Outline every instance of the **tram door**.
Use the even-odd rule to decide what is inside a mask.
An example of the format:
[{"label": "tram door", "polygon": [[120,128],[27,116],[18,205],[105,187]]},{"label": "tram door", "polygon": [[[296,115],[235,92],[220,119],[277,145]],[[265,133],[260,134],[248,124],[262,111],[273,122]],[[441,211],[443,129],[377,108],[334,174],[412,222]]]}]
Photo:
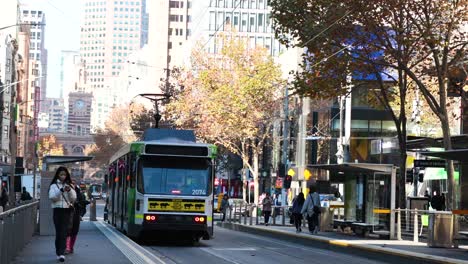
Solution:
[{"label": "tram door", "polygon": [[129,167],[127,163],[128,161],[127,155],[125,158],[124,156],[124,168],[121,170],[123,171],[122,178],[122,193],[121,220],[121,229],[124,230],[124,226],[126,226],[127,212],[127,191],[128,183]]},{"label": "tram door", "polygon": [[117,184],[116,179],[117,181],[117,175],[115,169],[114,171],[110,173],[110,174],[111,194],[109,210],[111,212],[111,216],[110,221],[111,219],[111,224],[115,226],[116,224],[116,205],[115,207],[116,202]]}]

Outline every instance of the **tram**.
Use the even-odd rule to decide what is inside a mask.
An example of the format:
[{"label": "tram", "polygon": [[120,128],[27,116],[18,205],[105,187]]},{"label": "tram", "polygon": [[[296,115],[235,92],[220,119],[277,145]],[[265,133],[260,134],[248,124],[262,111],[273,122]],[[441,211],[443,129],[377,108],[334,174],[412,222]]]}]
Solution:
[{"label": "tram", "polygon": [[[165,133],[172,137],[149,140],[150,136],[141,141],[131,143],[123,147],[111,158],[108,170],[108,191],[109,195],[106,207],[108,214],[108,222],[129,236],[138,239],[145,235],[157,236],[167,232],[176,233],[191,237],[196,242],[201,238],[207,240],[213,237],[213,183],[215,166],[214,161],[217,151],[214,145],[174,139],[181,130],[173,130]],[[157,133],[160,129],[154,129]]]}]

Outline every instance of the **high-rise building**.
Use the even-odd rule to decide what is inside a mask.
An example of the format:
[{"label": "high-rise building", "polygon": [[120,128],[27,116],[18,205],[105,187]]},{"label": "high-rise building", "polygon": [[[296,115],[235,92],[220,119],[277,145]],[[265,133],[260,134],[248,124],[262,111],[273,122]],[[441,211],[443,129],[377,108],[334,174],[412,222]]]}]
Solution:
[{"label": "high-rise building", "polygon": [[82,62],[86,65],[87,74],[86,79],[90,91],[94,96],[91,121],[93,129],[103,127],[112,107],[115,105],[116,91],[113,87],[115,78],[119,76],[119,72],[127,61],[128,55],[141,48],[147,30],[143,24],[147,16],[144,9],[146,5],[146,0],[107,1],[91,0],[83,0],[81,33],[80,44],[80,53]]},{"label": "high-rise building", "polygon": [[47,61],[47,51],[44,46],[45,40],[45,28],[46,20],[44,12],[34,6],[22,5],[20,6],[21,22],[23,24],[30,24],[29,28],[30,34],[29,57],[30,61],[34,61],[34,67],[37,72],[35,72],[36,76],[31,82],[34,82],[34,86],[40,88],[40,111],[48,112],[45,108],[46,91]]},{"label": "high-rise building", "polygon": [[65,132],[67,123],[66,120],[64,103],[62,98],[47,98],[44,103],[45,107],[48,111],[48,125],[47,129],[43,130],[41,128],[41,132]]},{"label": "high-rise building", "polygon": [[86,84],[86,77],[84,64],[81,59],[79,51],[61,51],[60,72],[60,98],[63,98],[65,110],[66,113],[68,113],[68,97],[70,92],[74,92],[81,91],[86,92],[86,87],[83,86]]},{"label": "high-rise building", "polygon": [[5,162],[11,161],[12,153],[10,138],[11,127],[10,126],[12,103],[14,99],[12,96],[11,90],[17,82],[20,77],[16,74],[17,60],[15,46],[17,42],[19,21],[18,12],[18,0],[7,0],[2,2],[0,10],[0,29],[0,52],[0,105],[1,109],[0,116],[0,134],[0,161]]},{"label": "high-rise building", "polygon": [[277,57],[281,54],[284,48],[275,38],[270,15],[271,9],[268,5],[268,0],[213,0],[209,1],[203,0],[193,0],[193,28],[191,28],[192,34],[193,46],[197,41],[201,45],[203,49],[210,53],[219,53],[222,43],[220,39],[223,33],[228,33],[235,32],[241,37],[245,39],[250,47],[261,46],[266,48],[272,56]]},{"label": "high-rise building", "polygon": [[182,66],[184,59],[190,50],[186,48],[191,34],[190,28],[192,24],[192,1],[184,0],[175,1],[159,0],[148,1],[149,25],[148,45],[149,47],[148,61],[146,64],[140,63],[140,66],[145,66],[153,72],[145,81],[153,84],[152,87],[155,87],[154,93],[159,93],[158,86],[164,82],[169,73],[168,69],[170,69],[175,66]]}]

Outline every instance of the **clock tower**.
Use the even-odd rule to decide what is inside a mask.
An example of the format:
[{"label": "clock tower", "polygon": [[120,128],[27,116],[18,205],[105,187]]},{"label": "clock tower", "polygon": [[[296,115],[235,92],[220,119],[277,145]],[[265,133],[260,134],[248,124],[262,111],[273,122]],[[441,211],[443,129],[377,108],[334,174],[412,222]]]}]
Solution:
[{"label": "clock tower", "polygon": [[91,127],[90,125],[91,121],[91,111],[92,99],[93,97],[91,93],[75,92],[69,93],[69,112],[67,130],[69,134],[76,135],[89,135]]}]

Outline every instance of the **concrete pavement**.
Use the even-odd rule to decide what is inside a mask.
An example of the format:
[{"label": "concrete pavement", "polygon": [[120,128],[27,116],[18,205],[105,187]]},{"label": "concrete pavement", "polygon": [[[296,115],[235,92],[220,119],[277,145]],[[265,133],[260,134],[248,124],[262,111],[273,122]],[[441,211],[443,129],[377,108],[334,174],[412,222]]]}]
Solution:
[{"label": "concrete pavement", "polygon": [[281,226],[245,225],[237,223],[226,223],[218,223],[218,226],[233,230],[271,237],[287,241],[294,241],[319,248],[328,249],[338,252],[370,257],[399,260],[407,264],[409,260],[413,263],[468,263],[468,246],[462,246],[458,249],[429,248],[426,243],[415,243],[411,241],[404,240],[400,241],[396,240],[389,240],[367,239],[349,235],[333,232],[321,232],[317,235],[312,235],[307,232],[296,233],[294,227],[288,226]]}]

